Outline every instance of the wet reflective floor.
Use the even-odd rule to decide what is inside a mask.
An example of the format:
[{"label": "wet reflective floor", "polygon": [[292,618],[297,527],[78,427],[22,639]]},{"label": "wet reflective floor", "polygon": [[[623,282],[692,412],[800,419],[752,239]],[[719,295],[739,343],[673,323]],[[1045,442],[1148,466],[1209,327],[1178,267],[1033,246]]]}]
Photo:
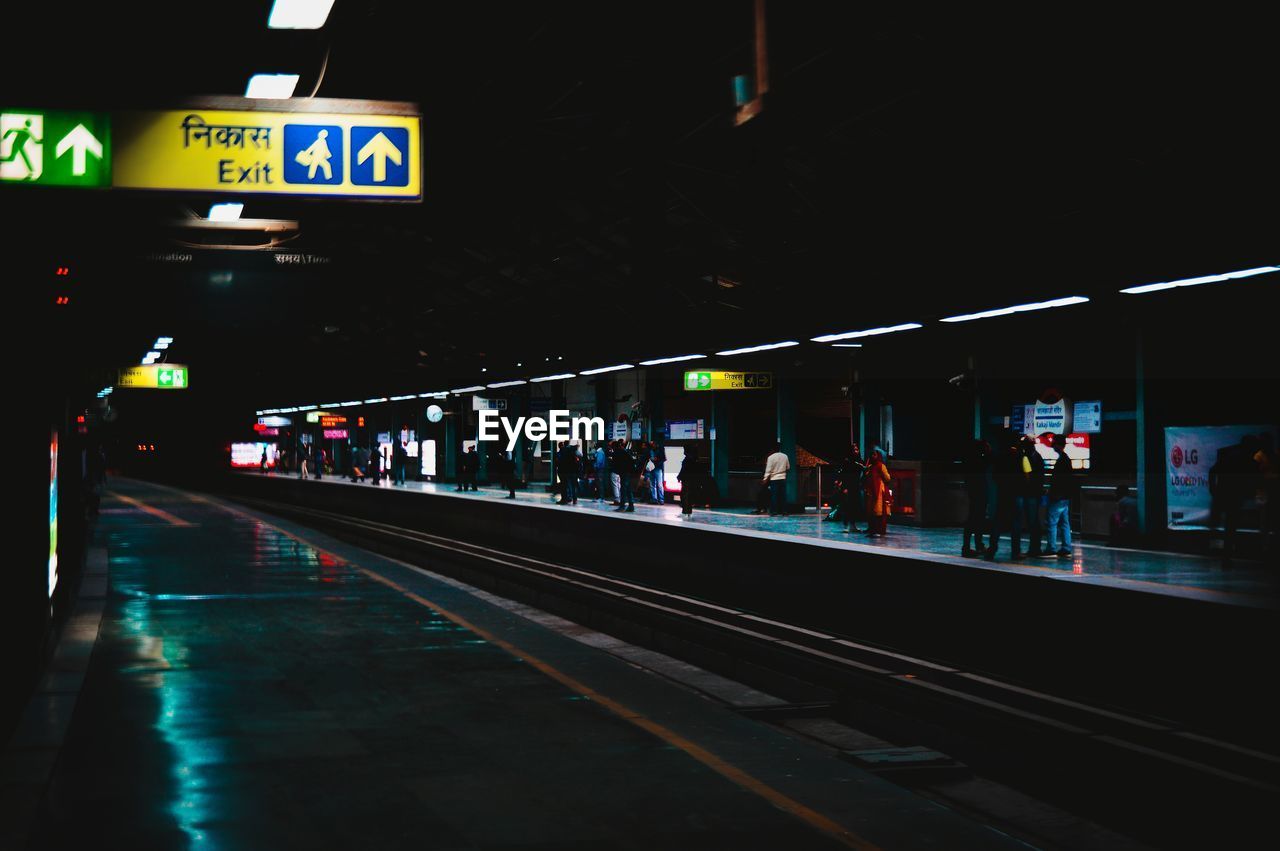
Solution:
[{"label": "wet reflective floor", "polygon": [[[818,512],[772,517],[751,514],[749,509],[695,510],[690,518],[682,518],[678,504],[654,505],[637,504],[627,518],[676,523],[687,523],[739,533],[795,537],[799,542],[890,551],[909,557],[924,557],[979,569],[990,569],[1135,590],[1215,600],[1224,603],[1276,607],[1280,602],[1280,568],[1258,561],[1238,561],[1226,568],[1217,558],[1180,553],[1127,549],[1075,541],[1070,558],[1042,558],[1010,561],[1008,537],[1002,539],[996,562],[960,557],[961,530],[952,528],[922,528],[891,523],[887,537],[870,539],[860,534],[846,534],[842,523],[824,522]],[[475,492],[459,492],[450,484],[415,482],[396,487],[384,480],[378,487],[442,494],[462,498],[504,499],[507,492],[485,487]],[[525,505],[554,506],[556,510],[614,512],[614,505],[586,498],[571,506],[557,506],[547,493],[518,490],[516,500]],[[374,485],[328,477],[311,483],[367,488]]]},{"label": "wet reflective floor", "polygon": [[104,503],[96,541],[108,551],[109,583],[100,631],[32,844],[36,848],[187,849],[546,849],[1026,847],[1004,835],[861,771],[828,752],[470,594],[467,589],[294,525],[153,485],[115,481]]}]

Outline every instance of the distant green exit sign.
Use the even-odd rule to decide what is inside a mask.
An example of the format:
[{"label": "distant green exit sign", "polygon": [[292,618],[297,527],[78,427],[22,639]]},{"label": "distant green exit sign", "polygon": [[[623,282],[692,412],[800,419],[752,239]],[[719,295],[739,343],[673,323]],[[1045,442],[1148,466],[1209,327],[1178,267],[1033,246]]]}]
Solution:
[{"label": "distant green exit sign", "polygon": [[111,142],[109,117],[105,113],[0,108],[0,183],[21,184],[105,187],[110,185]]}]

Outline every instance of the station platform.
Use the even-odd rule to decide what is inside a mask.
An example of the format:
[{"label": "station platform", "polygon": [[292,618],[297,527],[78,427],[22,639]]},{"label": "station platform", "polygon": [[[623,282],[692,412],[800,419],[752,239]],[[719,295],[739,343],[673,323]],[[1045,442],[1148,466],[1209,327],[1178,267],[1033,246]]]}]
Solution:
[{"label": "station platform", "polygon": [[[696,509],[691,516],[683,517],[678,503],[652,505],[636,502],[634,513],[619,514],[611,503],[581,497],[576,505],[559,506],[547,492],[516,490],[516,503],[568,512],[612,514],[629,519],[668,524],[693,524],[701,528],[749,536],[765,536],[790,542],[927,559],[984,571],[995,571],[1140,592],[1170,595],[1242,606],[1280,609],[1280,569],[1260,561],[1237,560],[1228,568],[1217,558],[1174,552],[1119,548],[1098,543],[1074,541],[1071,559],[1054,557],[1011,561],[1008,536],[1001,541],[997,559],[992,562],[959,556],[961,529],[890,524],[887,537],[870,539],[860,534],[846,534],[842,523],[823,522],[822,515],[810,508],[804,513],[772,517],[752,514],[748,508]],[[453,484],[411,481],[393,486],[388,479],[374,485],[331,476],[307,481],[318,485],[342,485],[364,489],[378,488],[467,499],[507,500],[507,492],[490,486],[460,493]],[[261,473],[243,473],[253,478]]]},{"label": "station platform", "polygon": [[126,480],[112,482],[96,529],[95,550],[105,551],[106,585],[80,597],[101,623],[87,632],[91,649],[82,673],[57,672],[61,711],[36,711],[4,756],[5,801],[41,799],[27,844],[13,847],[498,849],[503,848],[1026,848],[1018,840],[858,768],[847,761],[500,605],[451,580],[216,498]]}]

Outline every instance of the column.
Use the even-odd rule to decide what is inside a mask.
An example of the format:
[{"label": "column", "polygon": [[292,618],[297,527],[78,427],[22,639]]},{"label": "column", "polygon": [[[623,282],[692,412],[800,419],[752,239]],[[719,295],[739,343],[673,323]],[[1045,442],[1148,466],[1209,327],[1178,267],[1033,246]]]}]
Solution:
[{"label": "column", "polygon": [[729,468],[729,402],[728,391],[710,391],[712,409],[710,426],[711,436],[711,474],[721,500],[726,499],[728,494]]},{"label": "column", "polygon": [[450,397],[450,400],[440,400],[446,409],[444,420],[444,480],[456,482],[458,475],[458,456],[460,449],[460,434],[462,413],[457,397]]},{"label": "column", "polygon": [[790,375],[779,374],[776,383],[776,427],[777,439],[781,444],[781,450],[790,459],[791,467],[786,479],[785,494],[785,503],[792,506],[800,504],[800,491],[799,482],[800,472],[796,450],[796,407],[794,382]]}]

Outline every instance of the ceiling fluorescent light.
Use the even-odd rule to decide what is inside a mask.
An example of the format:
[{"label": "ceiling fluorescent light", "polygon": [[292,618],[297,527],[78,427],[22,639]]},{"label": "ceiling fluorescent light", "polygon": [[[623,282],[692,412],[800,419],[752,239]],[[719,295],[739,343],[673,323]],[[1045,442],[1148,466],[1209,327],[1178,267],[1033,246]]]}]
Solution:
[{"label": "ceiling fluorescent light", "polygon": [[298,406],[297,411],[302,412],[313,410],[315,410],[319,407],[315,405],[306,405],[304,406]]},{"label": "ceiling fluorescent light", "polygon": [[705,358],[707,355],[699,354],[684,355],[640,361],[640,365],[647,366],[651,366],[669,363]]},{"label": "ceiling fluorescent light", "polygon": [[1032,303],[949,317],[939,320],[948,323],[961,322],[1007,315],[1023,312],[1081,304],[1089,301],[1088,297],[1078,296],[1072,296],[1041,302]]},{"label": "ceiling fluorescent light", "polygon": [[811,338],[815,342],[832,342],[841,340],[865,337],[916,329],[923,327],[920,323],[906,323],[897,325],[881,327],[857,331],[829,334]]},{"label": "ceiling fluorescent light", "polygon": [[620,364],[611,366],[580,371],[580,375],[591,375],[634,368],[633,364]]},{"label": "ceiling fluorescent light", "polygon": [[720,351],[715,353],[720,356],[726,356],[750,353],[762,351],[795,346],[799,345],[799,341],[787,341],[778,343],[761,345]]},{"label": "ceiling fluorescent light", "polygon": [[328,407],[348,407],[357,406],[363,404],[360,400],[356,400],[337,403],[339,404],[335,406],[325,406]]},{"label": "ceiling fluorescent light", "polygon": [[268,27],[276,29],[319,29],[323,27],[332,8],[335,0],[275,0],[269,16]]},{"label": "ceiling fluorescent light", "polygon": [[1140,294],[1182,287],[1223,281],[1271,273],[1280,271],[1280,266],[1267,266],[1234,272],[1172,281],[1132,287],[1120,290],[1120,292],[1128,294]]},{"label": "ceiling fluorescent light", "polygon": [[513,380],[510,381],[491,383],[486,386],[494,389],[527,384],[526,380]]},{"label": "ceiling fluorescent light", "polygon": [[389,397],[391,401],[399,401],[410,400],[416,398],[415,394],[410,394],[406,395],[400,395]]},{"label": "ceiling fluorescent light", "polygon": [[547,381],[567,379],[575,377],[575,373],[564,373],[532,378],[529,380],[534,383]]},{"label": "ceiling fluorescent light", "polygon": [[863,347],[863,344],[859,343],[834,343],[831,347],[844,348],[859,348]]},{"label": "ceiling fluorescent light", "polygon": [[364,404],[376,404],[386,402],[388,401],[387,397],[378,397],[374,398],[364,399]]},{"label": "ceiling fluorescent light", "polygon": [[486,388],[482,385],[475,385],[477,386],[472,386],[460,388],[454,388],[449,392],[460,395],[466,393],[482,391]]},{"label": "ceiling fluorescent light", "polygon": [[292,97],[300,76],[296,74],[256,74],[251,77],[247,86],[245,96],[249,98],[276,99],[287,99]]}]

